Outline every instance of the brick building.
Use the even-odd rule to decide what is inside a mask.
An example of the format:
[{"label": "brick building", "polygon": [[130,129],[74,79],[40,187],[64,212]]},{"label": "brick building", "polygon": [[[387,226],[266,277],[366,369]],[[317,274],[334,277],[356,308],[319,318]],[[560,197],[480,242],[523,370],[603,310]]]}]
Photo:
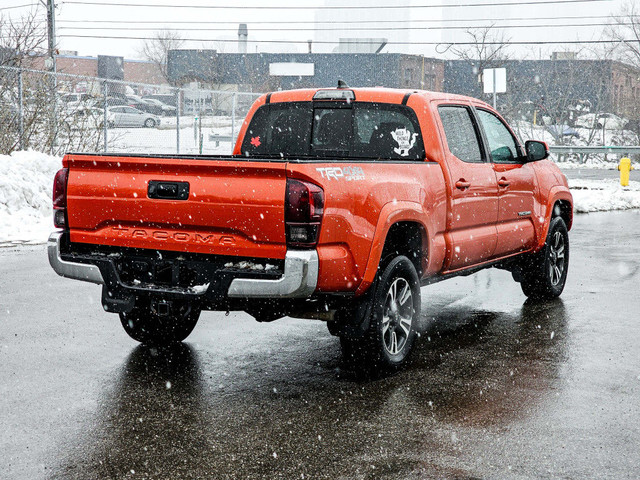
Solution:
[{"label": "brick building", "polygon": [[444,63],[440,60],[414,55],[388,53],[274,54],[267,53],[245,54],[234,54],[218,53],[213,50],[171,50],[169,54],[168,66],[169,78],[173,84],[183,85],[196,81],[215,89],[222,88],[243,91],[263,92],[285,89],[325,87],[335,86],[339,78],[350,85],[361,87],[382,86],[400,88],[410,88],[442,91],[444,79]]},{"label": "brick building", "polygon": [[[506,60],[495,66],[507,68],[507,92],[498,96],[498,107],[507,112],[516,111],[521,106],[532,103],[539,109],[547,110],[551,116],[562,117],[578,105],[588,106],[593,111],[615,113],[636,122],[640,117],[640,69],[614,60],[570,59],[531,60]],[[463,60],[445,61],[444,86],[445,91],[473,96],[491,102],[491,95],[484,95],[477,65]],[[562,123],[570,123],[570,118],[562,118]]]},{"label": "brick building", "polygon": [[[168,83],[157,66],[151,62],[140,60],[134,60],[122,59],[124,77],[123,81],[159,85],[167,85]],[[99,57],[85,57],[74,55],[60,55],[56,57],[57,71],[63,73],[93,77],[97,77],[99,68]],[[38,70],[46,70],[44,57],[37,57],[33,59],[31,68]]]}]

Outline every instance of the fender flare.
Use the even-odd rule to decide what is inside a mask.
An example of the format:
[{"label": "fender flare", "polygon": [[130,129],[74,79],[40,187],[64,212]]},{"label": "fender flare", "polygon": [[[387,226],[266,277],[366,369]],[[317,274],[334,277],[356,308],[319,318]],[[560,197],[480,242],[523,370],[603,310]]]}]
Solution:
[{"label": "fender flare", "polygon": [[544,247],[553,212],[553,208],[557,201],[567,201],[571,206],[572,215],[571,220],[567,226],[567,229],[570,230],[572,225],[573,213],[573,198],[568,188],[564,186],[555,186],[550,189],[546,206],[546,210],[544,218],[544,223],[538,240],[538,244],[536,247],[536,251],[537,251]]},{"label": "fender flare", "polygon": [[420,224],[429,238],[427,232],[429,231],[423,221],[425,214],[420,203],[408,201],[397,201],[385,204],[380,212],[374,233],[366,267],[362,280],[355,293],[356,297],[362,295],[371,286],[375,279],[387,235],[391,227],[396,223],[406,221],[410,221]]}]

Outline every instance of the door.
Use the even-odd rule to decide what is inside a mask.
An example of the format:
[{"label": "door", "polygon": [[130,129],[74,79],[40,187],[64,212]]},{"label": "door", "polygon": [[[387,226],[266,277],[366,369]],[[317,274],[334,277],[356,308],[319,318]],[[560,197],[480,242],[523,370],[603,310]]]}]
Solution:
[{"label": "door", "polygon": [[515,136],[502,120],[495,113],[482,109],[476,109],[477,115],[485,137],[489,156],[497,179],[498,189],[498,210],[497,231],[498,239],[495,256],[503,256],[527,250],[533,247],[535,238],[534,217],[534,195],[537,185],[534,169],[531,164],[526,163],[526,158]]},{"label": "door", "polygon": [[123,117],[124,123],[128,126],[141,126],[144,122],[144,112],[134,108],[130,107],[123,107],[123,112],[124,110]]},{"label": "door", "polygon": [[119,127],[125,126],[124,111],[124,107],[112,107],[108,109],[111,114],[112,112],[114,126]]},{"label": "door", "polygon": [[439,117],[446,142],[445,149],[446,162],[449,175],[448,184],[450,199],[450,208],[447,232],[448,244],[445,270],[450,271],[485,262],[494,256],[497,240],[496,222],[498,215],[498,191],[495,173],[492,165],[488,162],[481,142],[479,129],[469,105],[451,105],[443,104],[438,106]]}]

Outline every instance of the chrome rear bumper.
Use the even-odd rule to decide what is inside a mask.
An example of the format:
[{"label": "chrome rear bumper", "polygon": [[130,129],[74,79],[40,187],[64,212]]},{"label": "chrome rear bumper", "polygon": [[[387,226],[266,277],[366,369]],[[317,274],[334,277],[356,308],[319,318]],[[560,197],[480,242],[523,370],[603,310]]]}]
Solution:
[{"label": "chrome rear bumper", "polygon": [[60,243],[64,232],[57,231],[51,233],[48,240],[48,254],[49,262],[53,269],[61,276],[68,278],[86,281],[98,284],[104,284],[104,280],[98,267],[94,265],[64,261],[60,255]]},{"label": "chrome rear bumper", "polygon": [[[319,262],[317,252],[313,250],[290,250],[286,253],[283,277],[274,280],[266,279],[234,278],[227,291],[227,296],[231,298],[306,298],[312,295],[316,289],[319,270]],[[101,271],[96,265],[66,261],[61,258],[61,240],[63,232],[57,231],[50,234],[48,242],[48,255],[51,266],[60,276],[100,284],[105,284]]]},{"label": "chrome rear bumper", "polygon": [[316,250],[290,250],[286,252],[284,271],[284,275],[277,280],[249,279],[238,278],[233,280],[228,291],[228,296],[234,298],[305,298],[312,295],[317,285],[319,266],[318,256]]}]

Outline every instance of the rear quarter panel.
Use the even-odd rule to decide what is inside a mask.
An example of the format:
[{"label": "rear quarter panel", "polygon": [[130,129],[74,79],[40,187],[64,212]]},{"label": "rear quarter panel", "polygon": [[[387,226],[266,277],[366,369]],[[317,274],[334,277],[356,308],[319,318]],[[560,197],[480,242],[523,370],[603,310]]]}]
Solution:
[{"label": "rear quarter panel", "polygon": [[[364,162],[288,163],[287,176],[316,183],[325,190],[325,208],[318,248],[320,266],[318,290],[324,292],[365,291],[373,280],[387,233],[392,224],[401,221],[412,221],[420,223],[427,233],[426,240],[430,251],[444,251],[443,246],[435,247],[439,243],[444,243],[442,238],[446,217],[446,201],[443,176],[439,164],[432,162],[399,162],[374,161]],[[425,263],[423,270],[438,269]],[[434,262],[439,262],[436,255]]]}]

